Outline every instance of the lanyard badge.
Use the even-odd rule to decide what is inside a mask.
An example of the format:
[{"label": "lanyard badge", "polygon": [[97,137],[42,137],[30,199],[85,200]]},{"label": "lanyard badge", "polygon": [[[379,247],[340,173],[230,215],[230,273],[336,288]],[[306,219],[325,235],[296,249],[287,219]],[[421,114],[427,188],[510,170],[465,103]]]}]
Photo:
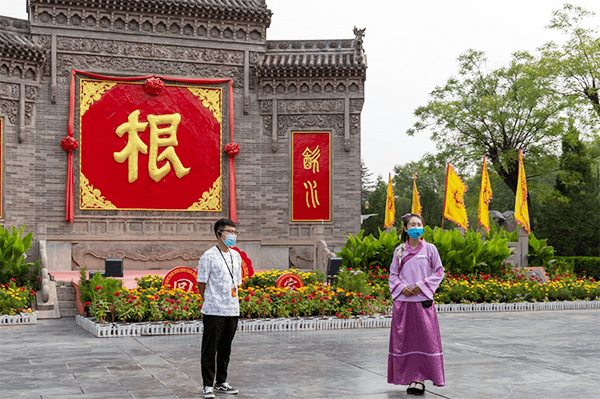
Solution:
[{"label": "lanyard badge", "polygon": [[232,286],[231,293],[232,297],[236,297],[237,295],[237,288],[235,285],[233,288]]}]

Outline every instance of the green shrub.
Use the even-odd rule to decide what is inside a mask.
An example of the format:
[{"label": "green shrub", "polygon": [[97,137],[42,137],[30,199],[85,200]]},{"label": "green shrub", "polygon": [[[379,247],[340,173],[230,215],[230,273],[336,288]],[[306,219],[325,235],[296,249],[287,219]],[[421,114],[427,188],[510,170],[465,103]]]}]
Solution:
[{"label": "green shrub", "polygon": [[80,271],[80,281],[79,286],[80,300],[83,305],[89,308],[90,314],[98,320],[104,321],[110,312],[114,321],[114,306],[116,299],[115,292],[122,290],[122,281],[110,278],[106,278],[100,273],[94,273],[91,279],[87,279],[84,266]]},{"label": "green shrub", "polygon": [[342,269],[337,276],[335,286],[341,288],[346,291],[359,293],[364,296],[365,295],[369,295],[373,292],[368,282],[368,274],[360,270],[352,270]]},{"label": "green shrub", "polygon": [[570,273],[571,272],[578,275],[583,275],[594,278],[596,281],[600,281],[600,257],[581,257],[583,256],[569,257],[560,256],[555,258],[557,262],[565,263],[569,264],[571,267]]},{"label": "green shrub", "polygon": [[547,245],[547,239],[538,240],[532,231],[529,235],[529,245],[527,257],[529,266],[534,267],[540,267],[549,268],[553,262],[554,254],[554,247]]},{"label": "green shrub", "polygon": [[11,278],[15,278],[17,286],[32,288],[36,292],[39,288],[39,260],[34,263],[30,262],[25,262],[26,252],[31,248],[32,238],[32,232],[23,237],[25,226],[23,225],[17,230],[13,225],[10,229],[1,227],[0,232],[0,284],[8,284]]},{"label": "green shrub", "polygon": [[481,238],[480,234],[471,230],[467,230],[463,236],[458,230],[443,231],[441,228],[437,227],[433,230],[428,226],[426,226],[423,236],[426,241],[435,245],[438,250],[443,265],[446,271],[450,272],[451,274],[464,275],[484,273],[495,276],[502,273],[501,267],[504,260],[510,256],[512,250],[508,247],[507,238],[503,238],[501,234],[496,234],[489,238],[484,242]]},{"label": "green shrub", "polygon": [[387,233],[379,229],[379,239],[374,238],[372,234],[364,236],[364,230],[361,230],[355,238],[350,234],[346,243],[336,255],[342,258],[343,266],[355,270],[359,269],[363,270],[372,265],[379,265],[387,268],[391,264],[394,252],[400,243],[400,239],[395,229]]}]

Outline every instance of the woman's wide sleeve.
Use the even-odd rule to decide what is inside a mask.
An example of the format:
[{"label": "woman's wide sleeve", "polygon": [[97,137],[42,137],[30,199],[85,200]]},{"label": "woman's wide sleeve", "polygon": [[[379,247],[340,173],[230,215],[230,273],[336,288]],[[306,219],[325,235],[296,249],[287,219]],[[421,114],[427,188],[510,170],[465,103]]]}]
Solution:
[{"label": "woman's wide sleeve", "polygon": [[399,274],[399,270],[400,260],[398,255],[401,254],[401,249],[399,246],[394,252],[393,260],[390,266],[389,284],[391,295],[393,300],[397,300],[400,295],[401,295],[403,290],[407,285],[400,280]]},{"label": "woman's wide sleeve", "polygon": [[433,245],[431,245],[429,250],[430,254],[430,266],[431,274],[423,280],[419,281],[416,285],[420,287],[423,294],[427,296],[427,298],[433,300],[435,292],[442,281],[444,276],[444,269],[437,248]]}]

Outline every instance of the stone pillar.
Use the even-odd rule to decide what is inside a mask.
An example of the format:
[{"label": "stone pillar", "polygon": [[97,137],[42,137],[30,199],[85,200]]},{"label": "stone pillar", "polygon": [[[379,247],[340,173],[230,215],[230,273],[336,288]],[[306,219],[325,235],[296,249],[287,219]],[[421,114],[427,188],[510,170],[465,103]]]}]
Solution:
[{"label": "stone pillar", "polygon": [[528,267],[528,261],[527,257],[528,251],[528,234],[522,226],[518,226],[518,240],[519,262],[519,267],[524,268]]}]

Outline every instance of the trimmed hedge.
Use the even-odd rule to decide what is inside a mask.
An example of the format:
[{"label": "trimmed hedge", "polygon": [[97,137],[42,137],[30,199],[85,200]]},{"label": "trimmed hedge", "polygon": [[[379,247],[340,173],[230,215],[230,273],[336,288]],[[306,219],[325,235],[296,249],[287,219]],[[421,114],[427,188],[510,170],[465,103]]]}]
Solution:
[{"label": "trimmed hedge", "polygon": [[578,275],[582,275],[584,274],[589,277],[593,277],[596,281],[600,281],[600,257],[585,257],[581,256],[571,257],[562,256],[558,256],[554,258],[558,261],[563,261],[568,263],[573,266],[573,271]]}]

